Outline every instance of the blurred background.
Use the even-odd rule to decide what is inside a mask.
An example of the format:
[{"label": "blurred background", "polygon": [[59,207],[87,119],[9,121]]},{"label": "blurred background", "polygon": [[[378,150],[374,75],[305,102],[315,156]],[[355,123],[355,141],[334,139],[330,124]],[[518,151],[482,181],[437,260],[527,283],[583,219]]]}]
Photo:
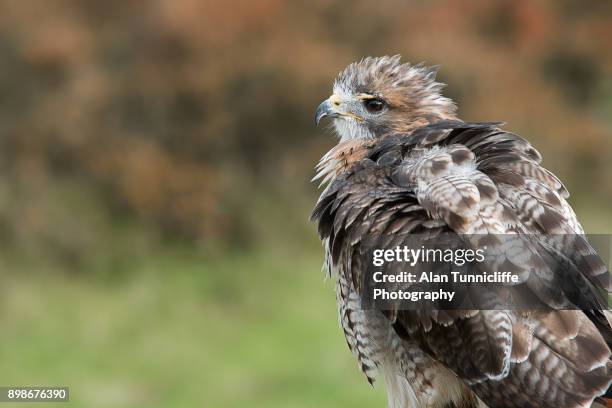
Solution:
[{"label": "blurred background", "polygon": [[332,79],[349,63],[369,55],[402,54],[404,61],[442,65],[438,75],[466,121],[506,121],[506,128],[524,135],[545,155],[545,165],[559,175],[572,193],[571,202],[589,233],[612,233],[612,3],[608,1],[447,1],[311,2],[172,0],[131,1],[119,0],[2,0],[0,18],[0,275],[0,385],[70,385],[72,406],[103,407],[293,407],[384,406],[384,393],[379,385],[373,391],[358,370],[338,327],[332,282],[325,282],[319,268],[324,257],[308,215],[317,197],[316,185],[310,183],[315,163],[337,141],[327,130],[313,127],[314,107],[331,93]]}]

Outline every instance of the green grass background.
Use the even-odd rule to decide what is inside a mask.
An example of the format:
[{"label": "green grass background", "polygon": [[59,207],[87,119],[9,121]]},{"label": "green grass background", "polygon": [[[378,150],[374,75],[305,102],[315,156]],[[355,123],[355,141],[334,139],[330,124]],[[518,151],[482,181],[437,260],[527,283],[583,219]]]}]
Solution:
[{"label": "green grass background", "polygon": [[[324,282],[319,256],[281,255],[273,257],[255,253],[235,254],[218,259],[205,259],[193,251],[165,251],[153,257],[147,256],[117,267],[112,278],[103,273],[76,276],[66,271],[52,271],[36,262],[4,262],[4,270],[19,269],[20,273],[4,273],[0,300],[2,335],[0,359],[0,383],[11,385],[68,385],[71,389],[71,402],[52,406],[102,407],[335,407],[342,406],[361,407],[384,406],[384,394],[379,385],[374,391],[360,374],[343,338],[337,322],[332,281]],[[49,406],[45,404],[18,404],[18,406]]]}]

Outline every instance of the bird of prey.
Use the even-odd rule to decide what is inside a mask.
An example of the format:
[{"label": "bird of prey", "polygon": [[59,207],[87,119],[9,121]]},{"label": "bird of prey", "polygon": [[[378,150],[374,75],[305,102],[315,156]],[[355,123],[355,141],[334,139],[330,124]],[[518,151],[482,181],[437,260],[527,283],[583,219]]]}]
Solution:
[{"label": "bird of prey", "polygon": [[[610,314],[605,303],[597,300],[611,289],[608,269],[589,244],[583,230],[567,200],[569,193],[556,176],[541,165],[541,155],[528,141],[501,128],[501,122],[471,123],[458,119],[455,103],[441,94],[443,85],[435,80],[437,68],[402,63],[399,56],[369,57],[348,66],[335,80],[332,95],[318,106],[315,117],[317,124],[325,117],[331,120],[339,141],[319,162],[315,179],[321,179],[324,187],[312,214],[325,250],[324,270],[334,278],[340,322],[350,349],[370,384],[380,377],[384,380],[390,408],[427,407],[588,407],[607,402],[605,395],[612,382]],[[583,288],[582,296],[592,296],[590,308],[557,307],[541,294],[547,307],[532,310],[481,309],[477,310],[383,310],[362,307],[366,236],[393,243],[413,234],[439,234],[525,234],[536,247],[548,249],[520,255],[525,270],[534,270],[543,251],[565,260],[571,267],[566,279]],[[576,253],[563,253],[546,244],[546,238],[555,234],[573,236],[582,243]]]}]

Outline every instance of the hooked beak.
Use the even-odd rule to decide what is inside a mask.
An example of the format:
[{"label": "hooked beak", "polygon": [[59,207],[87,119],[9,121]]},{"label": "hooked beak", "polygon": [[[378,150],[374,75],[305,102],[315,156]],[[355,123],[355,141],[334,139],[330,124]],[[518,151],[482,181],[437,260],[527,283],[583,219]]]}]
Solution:
[{"label": "hooked beak", "polygon": [[340,109],[342,102],[341,97],[335,94],[333,94],[326,100],[321,103],[317,108],[315,115],[315,122],[317,126],[324,117],[350,119],[360,122],[364,122],[364,118],[358,115],[348,112],[346,112]]},{"label": "hooked beak", "polygon": [[317,108],[315,114],[315,122],[318,127],[321,120],[325,117],[338,117],[339,113],[335,110],[332,104],[328,98],[320,104]]}]

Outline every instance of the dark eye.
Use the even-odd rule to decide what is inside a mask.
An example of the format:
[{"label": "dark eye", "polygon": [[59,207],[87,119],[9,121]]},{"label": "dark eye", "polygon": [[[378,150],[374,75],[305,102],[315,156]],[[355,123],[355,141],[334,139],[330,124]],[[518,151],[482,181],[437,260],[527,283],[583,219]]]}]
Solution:
[{"label": "dark eye", "polygon": [[373,99],[369,99],[365,101],[364,100],[364,105],[367,111],[371,113],[377,113],[382,111],[385,105],[384,101],[380,99],[375,98]]}]

